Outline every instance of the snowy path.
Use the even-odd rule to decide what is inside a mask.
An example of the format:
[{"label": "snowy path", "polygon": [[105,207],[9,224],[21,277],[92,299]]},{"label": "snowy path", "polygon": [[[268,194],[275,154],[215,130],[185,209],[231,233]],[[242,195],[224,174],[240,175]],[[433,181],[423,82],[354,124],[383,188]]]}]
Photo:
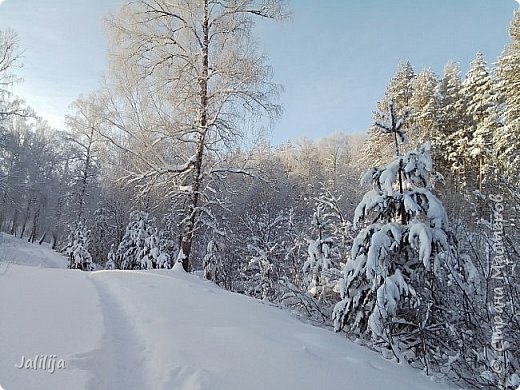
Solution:
[{"label": "snowy path", "polygon": [[[19,389],[116,390],[279,390],[336,389],[435,390],[448,388],[434,382],[417,371],[385,360],[377,354],[347,341],[342,336],[300,322],[284,312],[246,297],[224,291],[191,275],[172,271],[155,272],[101,271],[89,273],[78,271],[38,268],[43,264],[58,265],[62,256],[40,252],[29,244],[12,242],[12,256],[23,263],[30,263],[31,259],[18,259],[28,253],[39,253],[35,268],[13,264],[0,277],[0,385],[7,390]],[[16,369],[22,355],[31,358],[37,354],[56,355],[66,361],[66,369],[50,373],[43,369]],[[23,250],[16,252],[16,245],[24,246]]]},{"label": "snowy path", "polygon": [[102,341],[102,348],[92,354],[91,361],[98,362],[92,369],[94,373],[89,384],[89,389],[96,390],[109,390],[114,389],[139,390],[146,389],[143,377],[143,359],[142,354],[143,350],[132,326],[133,320],[123,311],[121,302],[118,302],[118,294],[111,293],[111,286],[93,273],[91,279],[96,287],[103,313],[105,331]]}]

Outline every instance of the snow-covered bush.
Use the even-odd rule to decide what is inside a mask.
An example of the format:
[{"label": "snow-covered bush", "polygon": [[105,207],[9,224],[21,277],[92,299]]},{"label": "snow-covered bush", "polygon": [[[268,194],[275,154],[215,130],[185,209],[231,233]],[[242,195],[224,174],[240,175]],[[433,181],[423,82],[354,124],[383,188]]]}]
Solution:
[{"label": "snow-covered bush", "polygon": [[307,258],[303,265],[304,284],[308,292],[323,302],[338,301],[338,281],[341,277],[340,269],[348,257],[347,248],[352,239],[351,232],[351,223],[345,219],[338,203],[339,198],[335,196],[328,190],[324,190],[315,198],[316,206],[312,217],[310,232],[312,236],[307,239]]},{"label": "snow-covered bush", "polygon": [[289,243],[287,239],[289,227],[289,213],[285,210],[271,210],[268,205],[262,204],[255,213],[249,212],[239,218],[240,225],[232,228],[235,232],[238,227],[242,231],[241,235],[236,235],[230,244],[239,251],[242,261],[240,265],[240,286],[238,286],[242,292],[255,297],[272,301],[276,299],[279,275],[285,267],[285,257]]},{"label": "snow-covered bush", "polygon": [[250,283],[250,289],[247,294],[258,297],[263,300],[267,300],[273,297],[274,293],[274,282],[272,276],[274,268],[273,264],[271,261],[271,251],[267,251],[253,246],[249,246],[249,250],[257,252],[257,255],[252,257],[248,265],[248,269],[252,283]]},{"label": "snow-covered bush", "polygon": [[[501,248],[495,244],[498,237],[502,237],[503,242],[515,242],[512,234],[516,227],[500,221],[501,215],[494,214],[494,202],[485,196],[484,203],[489,211],[488,215],[477,222],[478,232],[470,225],[461,221],[453,226],[459,242],[458,247],[456,277],[454,285],[461,293],[459,297],[449,297],[445,305],[450,318],[449,335],[443,341],[442,352],[450,358],[444,360],[441,365],[441,371],[452,378],[463,383],[465,388],[485,389],[496,389],[498,383],[505,389],[517,389],[520,384],[518,373],[520,369],[520,348],[519,303],[518,298],[519,288],[518,277],[513,270],[513,264],[520,259],[514,245]],[[493,345],[492,340],[498,340],[499,346]],[[500,365],[500,373],[496,372],[497,363]],[[506,261],[500,263],[494,262],[501,258]],[[504,258],[498,253],[504,250]],[[513,210],[505,204],[504,209]],[[500,329],[502,322],[507,325]]]},{"label": "snow-covered bush", "polygon": [[318,238],[314,240],[309,240],[308,251],[308,257],[303,266],[303,271],[308,291],[314,295],[323,297],[324,293],[323,284],[327,282],[322,279],[326,279],[321,275],[331,267],[330,251],[333,244],[331,237],[325,238]]}]

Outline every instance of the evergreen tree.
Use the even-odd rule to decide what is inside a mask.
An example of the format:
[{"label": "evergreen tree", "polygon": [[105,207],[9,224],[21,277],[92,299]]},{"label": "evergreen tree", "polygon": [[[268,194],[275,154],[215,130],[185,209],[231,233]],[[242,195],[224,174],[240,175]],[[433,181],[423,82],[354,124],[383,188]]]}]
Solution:
[{"label": "evergreen tree", "polygon": [[482,53],[478,53],[475,58],[471,63],[470,68],[462,84],[462,88],[461,92],[466,98],[466,117],[469,121],[470,125],[475,128],[477,124],[483,122],[488,115],[489,110],[494,106],[494,92],[492,79],[484,57]]},{"label": "evergreen tree", "polygon": [[160,233],[154,226],[155,218],[149,216],[147,212],[133,211],[130,216],[128,225],[126,229],[125,234],[116,252],[116,267],[122,269],[142,269],[165,268],[171,268],[171,257],[162,249]]},{"label": "evergreen tree", "polygon": [[509,181],[515,184],[518,183],[518,179],[520,162],[520,11],[516,11],[510,29],[510,34],[512,42],[505,50],[498,60],[496,67],[496,71],[499,95],[499,101],[501,104],[501,109],[500,116],[503,124],[493,136],[494,154],[497,164],[500,169],[507,177]]},{"label": "evergreen tree", "polygon": [[424,335],[428,333],[434,338],[439,313],[436,304],[442,301],[438,296],[446,282],[443,274],[450,259],[449,233],[447,229],[447,216],[441,202],[431,191],[429,176],[432,170],[431,152],[429,143],[400,157],[398,140],[403,138],[403,120],[398,120],[391,104],[388,122],[379,124],[385,134],[393,135],[397,158],[384,168],[372,168],[362,178],[363,183],[372,183],[373,189],[365,194],[355,213],[354,227],[364,220],[371,221],[362,228],[355,240],[352,249],[351,259],[345,264],[341,286],[341,301],[335,306],[333,318],[337,332],[346,326],[358,334],[371,335],[375,341],[382,341],[391,348],[397,358],[405,349],[409,359],[425,358],[429,347]]},{"label": "evergreen tree", "polygon": [[274,268],[271,251],[252,246],[247,247],[252,251],[256,251],[256,254],[250,260],[247,268],[250,273],[250,289],[247,291],[249,295],[256,296],[264,300],[273,299],[273,295],[275,294],[273,275]]},{"label": "evergreen tree", "polygon": [[289,243],[285,239],[288,223],[288,212],[285,210],[273,210],[268,204],[262,203],[259,207],[256,213],[248,212],[242,219],[246,231],[247,239],[240,239],[240,246],[246,245],[247,251],[243,254],[248,261],[243,270],[244,283],[246,292],[251,295],[264,299],[273,300],[276,298],[279,276],[283,274],[285,254],[287,253],[287,247]]},{"label": "evergreen tree", "polygon": [[439,123],[439,130],[433,140],[434,151],[436,158],[437,169],[443,174],[452,172],[454,168],[461,168],[457,165],[458,159],[458,151],[455,146],[456,142],[456,138],[455,133],[464,126],[465,120],[464,116],[465,112],[465,100],[462,94],[462,81],[460,75],[460,68],[458,64],[450,61],[444,68],[444,74],[439,84],[438,89],[439,100],[440,106],[438,119]]},{"label": "evergreen tree", "polygon": [[219,246],[215,240],[211,239],[208,244],[206,250],[203,261],[203,273],[204,279],[210,280],[220,285],[224,281],[225,277],[224,273],[225,269],[222,263],[222,258],[219,252]]},{"label": "evergreen tree", "polygon": [[409,106],[410,114],[409,121],[410,123],[408,135],[411,147],[432,140],[438,132],[438,122],[437,118],[439,113],[439,100],[437,95],[438,83],[436,76],[430,69],[426,69],[419,74],[413,81],[412,85],[413,91]]},{"label": "evergreen tree", "polygon": [[116,237],[114,235],[114,228],[110,225],[108,212],[106,208],[101,207],[94,211],[94,220],[92,224],[91,235],[90,252],[95,263],[100,264],[105,264],[108,258],[108,254],[111,247],[116,241]]},{"label": "evergreen tree", "polygon": [[378,105],[379,110],[384,113],[390,100],[394,102],[397,116],[402,116],[409,109],[413,94],[413,83],[417,76],[414,69],[409,61],[400,65],[396,74],[392,79],[385,94],[385,99],[380,103]]},{"label": "evergreen tree", "polygon": [[332,267],[331,250],[333,245],[332,238],[325,235],[323,225],[325,222],[323,214],[323,208],[319,205],[313,215],[312,224],[316,231],[318,238],[308,240],[308,256],[303,266],[304,281],[309,292],[322,301],[325,297],[325,290],[328,283],[328,279],[325,273]]},{"label": "evergreen tree", "polygon": [[487,170],[485,165],[490,163],[491,141],[492,135],[496,128],[496,121],[493,85],[492,80],[483,55],[479,53],[471,64],[470,68],[461,86],[461,95],[464,100],[464,113],[461,113],[463,121],[451,136],[451,158],[454,172],[460,172],[459,178],[464,180],[462,184],[470,190],[481,189],[484,181],[484,174]]},{"label": "evergreen tree", "polygon": [[92,258],[89,252],[90,231],[84,226],[82,222],[78,221],[71,226],[66,245],[61,251],[69,258],[69,269],[80,269],[86,271],[90,271],[93,269]]},{"label": "evergreen tree", "polygon": [[117,264],[117,258],[115,252],[114,245],[112,245],[107,255],[107,261],[105,265],[105,269],[109,270],[113,270],[117,268],[116,262]]}]

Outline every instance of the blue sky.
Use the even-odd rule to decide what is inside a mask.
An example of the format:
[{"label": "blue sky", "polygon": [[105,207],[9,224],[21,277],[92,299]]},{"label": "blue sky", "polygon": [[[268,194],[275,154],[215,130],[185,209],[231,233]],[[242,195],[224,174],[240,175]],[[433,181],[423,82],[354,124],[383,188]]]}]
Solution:
[{"label": "blue sky", "polygon": [[[278,143],[303,136],[314,139],[339,131],[348,132],[365,131],[371,121],[371,113],[377,100],[381,98],[388,82],[400,62],[409,60],[418,72],[428,66],[439,75],[449,59],[459,62],[464,71],[479,50],[490,63],[494,62],[508,40],[507,30],[514,11],[519,5],[512,0],[292,0],[289,5],[293,13],[292,21],[284,23],[259,22],[256,31],[261,49],[266,53],[273,68],[276,81],[286,88],[280,99],[285,113],[273,129],[273,142]],[[105,46],[103,15],[117,7],[121,0],[0,0],[0,28],[12,28],[18,33],[24,50],[24,66],[18,73],[25,81],[16,87],[16,92],[53,123],[59,123],[71,102],[82,93],[93,92],[105,68]]]}]

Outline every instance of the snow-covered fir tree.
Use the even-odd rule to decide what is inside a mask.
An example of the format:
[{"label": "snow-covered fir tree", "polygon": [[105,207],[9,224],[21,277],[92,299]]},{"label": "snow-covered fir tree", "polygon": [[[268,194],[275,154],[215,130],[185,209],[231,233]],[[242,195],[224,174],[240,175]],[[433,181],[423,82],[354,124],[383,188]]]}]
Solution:
[{"label": "snow-covered fir tree", "polygon": [[171,268],[171,258],[169,254],[163,250],[161,239],[161,235],[158,229],[154,227],[155,218],[149,216],[147,212],[133,211],[130,215],[128,224],[123,238],[118,247],[115,255],[116,259],[116,267],[120,269],[140,269]]},{"label": "snow-covered fir tree", "polygon": [[219,246],[222,245],[212,238],[208,243],[206,248],[206,252],[203,259],[203,275],[205,279],[210,280],[220,285],[224,283],[226,276],[226,269],[223,263],[223,255],[220,250]]},{"label": "snow-covered fir tree", "polygon": [[78,221],[71,225],[69,234],[66,241],[66,246],[61,250],[69,258],[69,268],[74,269],[80,269],[85,271],[89,271],[93,269],[92,257],[89,251],[89,246],[91,231],[85,227],[83,222]]},{"label": "snow-covered fir tree", "polygon": [[493,136],[500,128],[498,100],[496,85],[489,70],[482,54],[479,53],[473,62],[464,83],[464,87],[463,92],[468,98],[466,117],[468,118],[471,129],[471,136],[469,140],[469,147],[467,151],[476,173],[476,178],[478,189],[482,193],[492,171],[494,165],[493,156],[493,145],[492,147]]},{"label": "snow-covered fir tree", "polygon": [[416,75],[418,76],[412,82],[413,93],[409,104],[410,116],[409,120],[411,124],[409,134],[410,142],[412,146],[432,140],[438,131],[438,123],[437,118],[439,114],[439,101],[437,93],[438,83],[436,76],[429,68]]},{"label": "snow-covered fir tree", "polygon": [[308,256],[303,266],[303,271],[308,291],[318,297],[323,298],[324,294],[324,285],[326,276],[322,276],[331,266],[330,252],[333,244],[331,237],[323,237],[321,229],[319,227],[321,215],[319,215],[320,209],[318,209],[313,217],[313,224],[318,225],[319,237],[315,239],[310,239],[308,246]]},{"label": "snow-covered fir tree", "polygon": [[114,245],[112,245],[107,255],[107,260],[105,264],[105,269],[109,270],[113,270],[117,268],[116,264],[117,260]]},{"label": "snow-covered fir tree", "polygon": [[520,171],[520,78],[518,77],[520,64],[520,10],[515,13],[509,32],[512,42],[506,48],[498,60],[496,67],[498,97],[501,108],[500,115],[503,124],[493,136],[494,156],[502,176],[505,176],[510,183],[517,183]]},{"label": "snow-covered fir tree", "polygon": [[456,166],[457,157],[457,137],[455,133],[464,126],[465,100],[462,94],[462,84],[460,67],[457,63],[450,61],[445,66],[443,76],[438,86],[439,107],[438,126],[438,131],[435,135],[433,141],[433,145],[437,153],[435,161],[440,166],[436,167],[442,172],[450,172],[452,166]]},{"label": "snow-covered fir tree", "polygon": [[449,158],[452,170],[462,182],[462,186],[470,190],[481,189],[484,180],[485,164],[491,162],[486,160],[486,155],[490,156],[492,134],[496,128],[492,129],[493,115],[493,110],[495,102],[492,80],[485,61],[483,55],[478,53],[461,85],[460,93],[461,97],[459,116],[461,120],[450,137],[451,144],[449,151]]},{"label": "snow-covered fir tree", "polygon": [[268,204],[262,203],[256,213],[248,213],[241,218],[247,233],[242,245],[246,245],[246,249],[244,256],[248,260],[243,269],[244,285],[246,292],[251,295],[263,299],[274,300],[278,278],[282,265],[282,261],[284,258],[286,242],[284,240],[284,233],[286,229],[288,218],[286,210],[274,210],[270,208]]},{"label": "snow-covered fir tree", "polygon": [[105,207],[100,207],[94,211],[94,220],[92,224],[90,245],[89,250],[95,263],[103,265],[107,262],[107,258],[110,248],[116,241],[114,231],[114,227],[110,225],[108,211]]},{"label": "snow-covered fir tree", "polygon": [[347,326],[353,333],[371,335],[376,342],[381,341],[392,350],[395,356],[399,357],[402,350],[407,350],[409,359],[426,354],[425,343],[421,342],[421,334],[435,321],[434,308],[436,289],[445,281],[442,277],[451,258],[446,213],[442,203],[432,192],[429,177],[432,170],[431,149],[428,143],[420,147],[418,151],[408,152],[403,156],[399,155],[399,139],[404,139],[403,120],[397,118],[393,107],[390,103],[390,112],[384,122],[378,123],[383,132],[393,137],[397,155],[393,162],[382,168],[372,168],[362,178],[362,183],[371,183],[373,187],[362,199],[355,211],[354,226],[359,226],[361,222],[367,221],[353,242],[350,260],[344,265],[341,289],[341,301],[336,304],[333,316],[337,332]]}]

